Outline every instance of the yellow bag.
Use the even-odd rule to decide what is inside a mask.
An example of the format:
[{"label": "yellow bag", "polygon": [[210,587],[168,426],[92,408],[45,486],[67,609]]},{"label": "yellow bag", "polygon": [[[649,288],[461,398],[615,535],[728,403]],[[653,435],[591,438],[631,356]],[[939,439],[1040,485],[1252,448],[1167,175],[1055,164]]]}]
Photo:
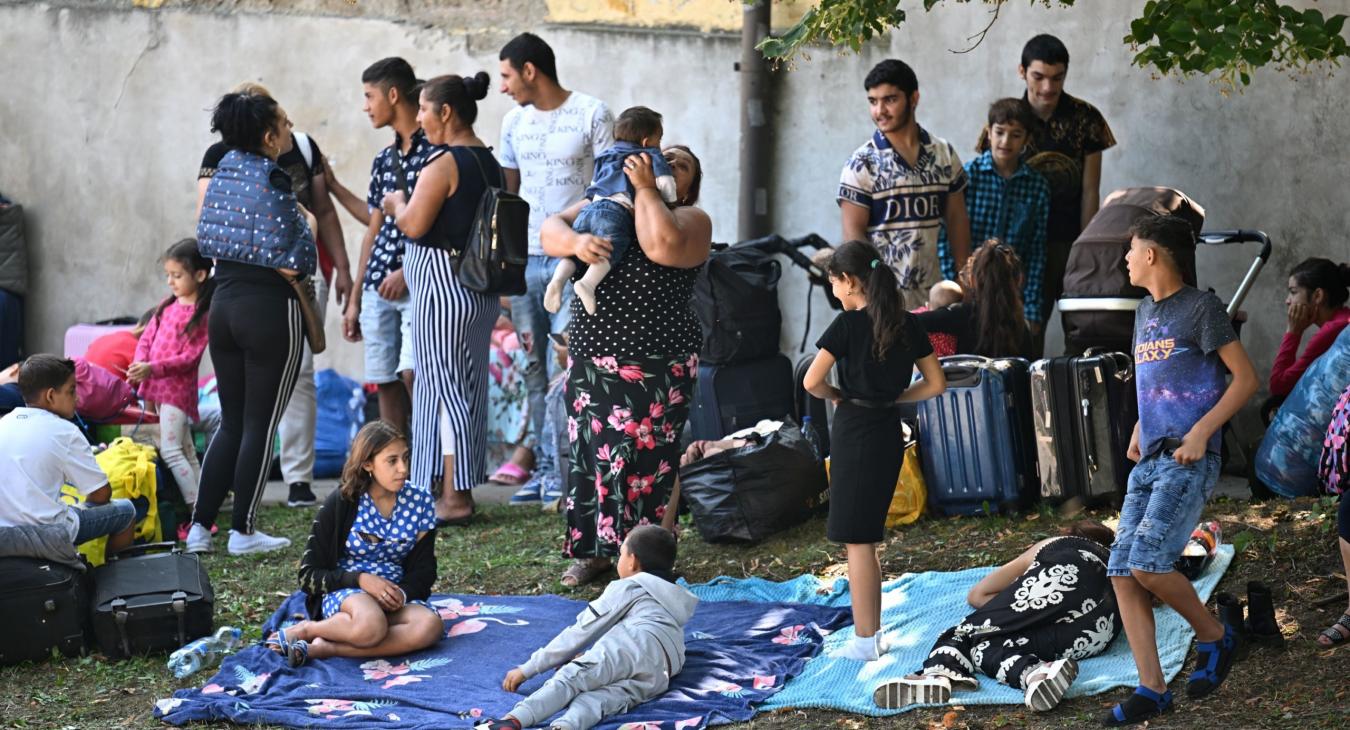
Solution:
[{"label": "yellow bag", "polygon": [[[154,447],[138,443],[127,437],[119,437],[94,458],[108,477],[112,499],[145,498],[149,504],[147,516],[135,527],[134,538],[146,542],[159,542],[162,538],[162,530],[158,516],[157,497],[157,474],[156,467],[157,451]],[[94,567],[105,563],[107,536],[103,536],[86,542],[76,547]],[[84,499],[73,486],[65,485],[63,489],[63,500],[70,505],[82,503]]]},{"label": "yellow bag", "polygon": [[915,522],[920,518],[926,506],[927,492],[918,452],[917,440],[910,439],[906,428],[906,443],[902,465],[893,497],[888,509],[885,527],[890,528]]},{"label": "yellow bag", "polygon": [[[926,507],[927,492],[917,448],[917,440],[911,439],[908,425],[904,427],[904,440],[905,444],[902,465],[893,496],[888,509],[885,527],[889,529],[917,521]],[[825,463],[827,478],[830,472],[830,459],[826,458]]]}]

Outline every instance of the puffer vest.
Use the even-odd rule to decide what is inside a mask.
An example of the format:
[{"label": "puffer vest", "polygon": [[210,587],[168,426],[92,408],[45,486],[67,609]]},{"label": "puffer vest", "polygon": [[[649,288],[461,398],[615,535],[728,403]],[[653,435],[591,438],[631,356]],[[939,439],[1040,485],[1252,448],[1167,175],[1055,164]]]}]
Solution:
[{"label": "puffer vest", "polygon": [[222,159],[209,183],[197,229],[198,247],[203,256],[271,268],[293,269],[311,277],[315,273],[317,253],[312,233],[300,212],[293,193],[276,189],[269,180],[274,171],[282,172],[272,159],[240,150],[231,150]]}]

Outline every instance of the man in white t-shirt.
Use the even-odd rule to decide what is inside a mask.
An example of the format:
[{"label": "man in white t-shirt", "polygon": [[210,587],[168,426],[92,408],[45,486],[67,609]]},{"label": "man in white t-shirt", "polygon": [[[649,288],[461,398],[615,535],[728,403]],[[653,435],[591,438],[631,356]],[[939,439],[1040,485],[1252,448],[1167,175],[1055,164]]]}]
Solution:
[{"label": "man in white t-shirt", "polygon": [[[107,535],[109,553],[131,545],[137,509],[129,499],[110,500],[111,489],[85,438],[70,420],[75,414],[77,396],[74,361],[50,355],[33,355],[19,366],[18,384],[26,404],[0,419],[0,527],[66,525],[73,545]],[[61,501],[62,485],[69,484],[87,499],[81,507],[68,506]]]},{"label": "man in white t-shirt", "polygon": [[[518,193],[531,207],[529,225],[529,258],[526,271],[527,294],[510,298],[511,318],[528,349],[531,362],[526,377],[534,434],[542,434],[545,396],[552,367],[547,336],[564,332],[570,316],[572,290],[566,286],[562,307],[552,315],[543,306],[544,293],[559,261],[544,254],[539,235],[544,220],[581,200],[592,179],[595,156],[613,144],[613,115],[605,104],[592,96],[564,89],[558,82],[554,52],[540,37],[526,32],[508,42],[499,53],[502,90],[521,106],[510,111],[503,120],[499,156],[508,190]],[[513,503],[556,499],[560,494],[539,494],[536,478],[512,499]],[[551,468],[535,454],[538,469]]]}]

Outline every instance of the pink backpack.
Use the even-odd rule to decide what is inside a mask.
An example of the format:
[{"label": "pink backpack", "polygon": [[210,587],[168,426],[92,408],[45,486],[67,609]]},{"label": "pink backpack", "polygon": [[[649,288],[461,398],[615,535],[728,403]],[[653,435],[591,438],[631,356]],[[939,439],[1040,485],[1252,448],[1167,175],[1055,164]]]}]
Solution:
[{"label": "pink backpack", "polygon": [[74,358],[76,369],[77,411],[82,417],[95,421],[103,421],[111,419],[120,413],[129,405],[137,402],[136,395],[128,384],[106,369],[90,363],[81,356]]}]

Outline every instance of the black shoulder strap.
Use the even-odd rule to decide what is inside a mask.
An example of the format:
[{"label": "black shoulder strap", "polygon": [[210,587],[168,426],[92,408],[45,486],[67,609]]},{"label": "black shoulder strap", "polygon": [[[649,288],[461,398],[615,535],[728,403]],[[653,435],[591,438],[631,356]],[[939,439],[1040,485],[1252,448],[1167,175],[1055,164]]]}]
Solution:
[{"label": "black shoulder strap", "polygon": [[[465,147],[469,154],[473,159],[480,172],[480,176],[483,182],[485,190],[494,187],[488,180],[486,174],[485,169],[478,155],[473,147]],[[499,170],[499,183],[496,187],[504,187],[504,182],[501,178],[501,174]]]},{"label": "black shoulder strap", "polygon": [[407,196],[409,193],[405,172],[402,163],[398,140],[389,147],[392,157],[392,162],[395,178],[396,187]]}]

